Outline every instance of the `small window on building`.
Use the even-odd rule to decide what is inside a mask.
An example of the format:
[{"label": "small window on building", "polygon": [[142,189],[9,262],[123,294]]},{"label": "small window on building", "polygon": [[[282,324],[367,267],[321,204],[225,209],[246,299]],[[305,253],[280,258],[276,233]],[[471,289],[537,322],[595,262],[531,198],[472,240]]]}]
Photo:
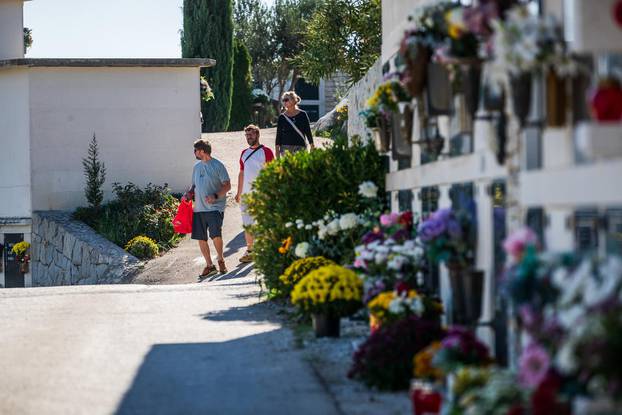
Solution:
[{"label": "small window on building", "polygon": [[412,210],[412,208],[413,194],[411,190],[400,190],[398,193],[398,207],[400,212],[408,211]]},{"label": "small window on building", "polygon": [[422,218],[425,218],[438,209],[438,201],[440,196],[440,192],[438,186],[434,186],[428,187],[421,188],[420,193],[421,206]]},{"label": "small window on building", "polygon": [[526,226],[535,232],[541,245],[544,250],[545,247],[545,240],[544,236],[545,220],[545,214],[544,209],[540,207],[534,208],[529,208],[526,213]]},{"label": "small window on building", "polygon": [[575,211],[574,221],[575,225],[575,244],[576,248],[579,252],[586,253],[595,252],[598,248],[598,227],[599,221],[597,209],[586,209],[584,210]]},{"label": "small window on building", "polygon": [[319,100],[319,86],[308,83],[302,78],[297,81],[295,89],[296,93],[300,96],[302,100]]}]

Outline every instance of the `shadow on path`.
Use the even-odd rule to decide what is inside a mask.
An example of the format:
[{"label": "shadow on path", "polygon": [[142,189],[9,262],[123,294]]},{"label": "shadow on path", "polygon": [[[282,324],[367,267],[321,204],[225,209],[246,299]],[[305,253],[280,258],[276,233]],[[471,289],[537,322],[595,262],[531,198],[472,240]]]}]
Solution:
[{"label": "shadow on path", "polygon": [[322,414],[331,415],[339,413],[333,402],[316,379],[308,365],[294,352],[289,349],[290,335],[281,328],[223,342],[205,343],[154,344],[145,357],[130,387],[125,394],[116,411],[116,415],[137,414],[225,414],[229,415],[244,414]]},{"label": "shadow on path", "polygon": [[246,243],[244,235],[244,231],[242,231],[231,240],[227,243],[226,247],[224,254],[223,254],[225,258],[230,256],[237,252],[241,248],[246,247]]},{"label": "shadow on path", "polygon": [[200,315],[201,319],[212,321],[243,321],[250,322],[273,323],[280,323],[284,322],[275,313],[273,308],[271,308],[269,303],[261,302],[247,306],[231,307],[227,309],[208,312]]}]

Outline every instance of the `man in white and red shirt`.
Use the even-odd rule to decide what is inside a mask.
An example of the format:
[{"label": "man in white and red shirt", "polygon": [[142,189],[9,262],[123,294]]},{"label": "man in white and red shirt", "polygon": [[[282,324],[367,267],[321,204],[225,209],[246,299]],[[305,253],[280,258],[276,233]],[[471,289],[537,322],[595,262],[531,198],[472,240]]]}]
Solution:
[{"label": "man in white and red shirt", "polygon": [[238,189],[235,199],[240,205],[242,216],[242,221],[245,228],[245,236],[247,247],[247,252],[240,258],[240,262],[245,263],[252,262],[253,235],[246,228],[254,223],[253,219],[248,213],[245,204],[241,200],[243,195],[252,192],[252,184],[255,179],[264,165],[274,159],[274,155],[272,151],[259,143],[260,129],[256,126],[251,124],[245,128],[245,136],[249,147],[242,152],[240,158],[240,172],[238,178]]}]

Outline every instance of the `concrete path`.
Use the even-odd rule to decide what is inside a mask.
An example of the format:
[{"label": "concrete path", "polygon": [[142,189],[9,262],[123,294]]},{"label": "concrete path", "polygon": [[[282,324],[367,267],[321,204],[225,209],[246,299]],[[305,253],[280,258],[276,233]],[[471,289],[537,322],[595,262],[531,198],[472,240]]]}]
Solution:
[{"label": "concrete path", "polygon": [[[195,241],[186,240],[176,249],[150,263],[132,285],[14,289],[0,290],[0,414],[90,414],[316,414],[329,415],[342,413],[311,368],[294,348],[291,332],[283,327],[270,304],[260,302],[255,273],[251,265],[238,266],[238,259],[244,250],[239,211],[231,200],[226,212],[224,233],[228,274],[198,284],[195,279],[203,264]],[[237,182],[237,161],[244,144],[242,133],[210,135],[214,146],[214,155],[226,163],[235,186]],[[264,142],[273,147],[274,133],[265,135]]]}]

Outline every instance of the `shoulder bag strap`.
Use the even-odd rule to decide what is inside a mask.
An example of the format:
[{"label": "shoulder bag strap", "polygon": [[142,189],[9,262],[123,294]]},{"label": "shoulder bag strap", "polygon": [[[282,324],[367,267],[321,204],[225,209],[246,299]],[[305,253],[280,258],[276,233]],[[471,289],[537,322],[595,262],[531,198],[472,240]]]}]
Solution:
[{"label": "shoulder bag strap", "polygon": [[287,115],[283,114],[283,115],[285,118],[289,123],[301,137],[306,146],[306,138],[304,135],[295,124]]},{"label": "shoulder bag strap", "polygon": [[246,163],[248,159],[253,156],[254,153],[263,148],[263,145],[261,145],[256,148],[245,158],[243,162]]}]

